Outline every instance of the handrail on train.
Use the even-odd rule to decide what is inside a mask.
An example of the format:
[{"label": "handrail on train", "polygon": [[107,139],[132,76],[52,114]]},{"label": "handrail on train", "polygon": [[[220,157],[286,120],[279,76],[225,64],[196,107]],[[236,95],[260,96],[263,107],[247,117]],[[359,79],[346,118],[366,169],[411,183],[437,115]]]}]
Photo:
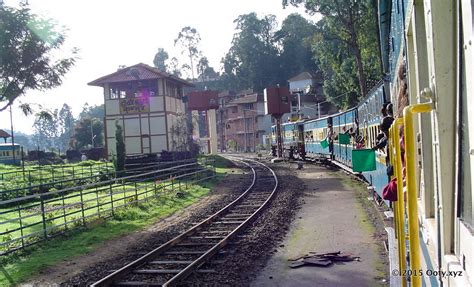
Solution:
[{"label": "handrail on train", "polygon": [[[399,263],[399,270],[401,275],[403,274],[406,267],[406,262],[405,257],[406,253],[405,242],[405,211],[404,207],[403,184],[403,174],[401,156],[400,139],[399,128],[403,123],[403,118],[397,118],[392,125],[390,129],[389,144],[390,157],[392,164],[397,184],[397,201],[395,205],[394,213],[398,245]],[[402,277],[402,286],[405,287],[407,286],[406,278]]]},{"label": "handrail on train", "polygon": [[414,129],[414,114],[419,113],[424,113],[432,111],[433,109],[432,103],[423,103],[419,104],[415,104],[405,107],[403,111],[404,119],[403,119],[405,131],[405,152],[406,174],[407,206],[408,229],[410,252],[410,268],[412,272],[411,281],[411,286],[416,287],[421,286],[421,276],[420,272],[421,268],[421,252],[419,232],[417,196],[416,177],[416,150],[417,152]]}]

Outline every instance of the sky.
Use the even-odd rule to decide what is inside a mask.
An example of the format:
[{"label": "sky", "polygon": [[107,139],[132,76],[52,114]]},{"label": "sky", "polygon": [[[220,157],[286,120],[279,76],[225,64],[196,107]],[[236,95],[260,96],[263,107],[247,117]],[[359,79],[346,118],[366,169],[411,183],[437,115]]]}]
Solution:
[{"label": "sky", "polygon": [[[201,0],[197,1],[187,0],[164,1],[160,0],[137,0],[133,1],[117,0],[27,0],[32,13],[56,20],[59,25],[65,26],[67,38],[61,53],[68,54],[74,46],[79,49],[79,58],[74,67],[65,75],[62,86],[46,91],[29,91],[17,101],[13,109],[13,118],[14,130],[33,134],[34,115],[25,117],[17,107],[18,102],[33,103],[33,109],[39,111],[39,105],[50,110],[60,109],[65,102],[72,107],[74,115],[77,116],[86,102],[90,105],[103,104],[103,90],[99,87],[88,86],[87,83],[105,75],[115,72],[120,65],[130,66],[139,63],[153,65],[153,58],[158,48],[164,48],[171,58],[175,55],[182,65],[186,60],[179,48],[174,47],[174,40],[183,27],[188,26],[196,28],[201,37],[200,49],[217,72],[221,67],[220,61],[230,47],[233,35],[236,31],[234,21],[239,15],[255,12],[261,17],[268,14],[276,15],[279,26],[288,14],[297,12],[309,19],[314,20],[304,13],[304,8],[287,7],[283,9],[280,0]],[[10,129],[10,114],[7,110],[0,113],[0,129]],[[17,6],[20,0],[3,0],[6,6]]]}]

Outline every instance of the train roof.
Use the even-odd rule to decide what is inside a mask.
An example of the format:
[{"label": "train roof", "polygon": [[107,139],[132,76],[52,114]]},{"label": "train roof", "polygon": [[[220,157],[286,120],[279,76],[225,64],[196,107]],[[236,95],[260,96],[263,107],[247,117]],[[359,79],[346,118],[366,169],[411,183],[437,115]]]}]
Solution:
[{"label": "train roof", "polygon": [[308,119],[305,123],[315,122],[317,121],[326,120],[334,115],[326,115],[328,116],[318,118],[310,119]]}]

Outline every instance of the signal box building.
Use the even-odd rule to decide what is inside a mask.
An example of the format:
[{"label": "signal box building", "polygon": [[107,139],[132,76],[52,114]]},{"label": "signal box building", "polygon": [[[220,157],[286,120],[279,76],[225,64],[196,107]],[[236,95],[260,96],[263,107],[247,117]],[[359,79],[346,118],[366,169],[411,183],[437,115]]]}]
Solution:
[{"label": "signal box building", "polygon": [[106,149],[109,160],[116,154],[116,122],[122,127],[126,150],[126,155],[133,155],[153,153],[158,153],[164,150],[171,151],[175,150],[173,143],[173,128],[176,124],[178,115],[186,112],[182,99],[184,86],[193,86],[189,82],[147,65],[141,63],[136,65],[124,68],[95,80],[88,85],[103,87],[104,92],[105,114],[104,124]]}]

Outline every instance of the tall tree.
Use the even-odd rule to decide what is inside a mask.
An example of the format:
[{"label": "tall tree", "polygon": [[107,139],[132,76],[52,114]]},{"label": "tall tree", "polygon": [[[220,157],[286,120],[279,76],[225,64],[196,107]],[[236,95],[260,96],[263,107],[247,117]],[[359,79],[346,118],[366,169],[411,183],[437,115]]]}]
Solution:
[{"label": "tall tree", "polygon": [[33,126],[34,132],[33,137],[33,141],[37,149],[42,150],[46,149],[50,149],[54,147],[54,142],[53,144],[55,132],[55,130],[51,128],[54,126],[54,120],[51,112],[47,114],[50,116],[44,116],[40,113],[36,113],[35,120]]},{"label": "tall tree", "polygon": [[99,105],[89,106],[88,103],[85,103],[81,112],[79,115],[79,119],[90,118],[94,118],[100,120],[102,123],[105,115],[104,104]]},{"label": "tall tree", "polygon": [[64,104],[59,112],[58,117],[58,121],[60,133],[59,140],[61,148],[62,151],[67,150],[70,145],[70,142],[73,135],[74,129],[75,120],[70,106],[66,104]]},{"label": "tall tree", "polygon": [[177,45],[181,46],[182,50],[182,54],[187,53],[190,61],[190,66],[192,79],[196,78],[195,77],[194,70],[194,61],[198,59],[201,54],[201,52],[198,47],[201,40],[200,34],[198,33],[196,29],[189,26],[185,26],[179,33],[178,36],[174,41],[175,46]]},{"label": "tall tree", "polygon": [[197,65],[198,78],[200,78],[202,77],[205,70],[209,68],[209,62],[207,58],[208,57],[202,57],[199,61]]},{"label": "tall tree", "polygon": [[[367,80],[378,74],[380,62],[377,50],[375,7],[372,0],[350,0],[346,1],[336,0],[283,0],[283,7],[291,4],[297,6],[304,4],[306,10],[313,14],[316,13],[323,15],[323,23],[319,26],[323,29],[324,38],[319,38],[319,40],[333,39],[338,49],[344,49],[351,58],[353,59],[357,75],[359,89],[359,93],[353,93],[364,97],[367,93]],[[332,50],[332,54],[341,54],[346,53]],[[331,72],[337,74],[337,69]],[[346,61],[345,64],[350,64]]]},{"label": "tall tree", "polygon": [[65,32],[58,30],[52,19],[44,19],[32,14],[25,4],[18,9],[0,5],[0,111],[4,110],[8,107],[19,97],[23,95],[29,90],[41,90],[50,89],[59,86],[62,82],[62,78],[70,69],[75,63],[77,50],[73,49],[72,56],[61,59],[57,59],[57,55],[53,55],[55,51],[61,48],[65,40]]},{"label": "tall tree", "polygon": [[153,62],[155,67],[160,70],[165,72],[169,69],[167,69],[166,61],[167,61],[169,57],[167,52],[162,48],[158,48],[158,50],[154,57],[154,58]]},{"label": "tall tree", "polygon": [[282,68],[281,71],[282,80],[286,80],[304,71],[311,72],[318,72],[318,67],[313,57],[313,53],[311,45],[312,38],[316,31],[316,26],[297,13],[289,15],[283,22],[281,28],[275,34],[275,39],[281,48],[279,62]]},{"label": "tall tree", "polygon": [[277,24],[276,19],[274,15],[266,15],[260,20],[254,12],[250,14],[240,15],[234,22],[238,31],[234,36],[230,50],[225,56],[223,60],[224,71],[223,80],[226,82],[227,88],[238,89],[244,89],[251,88],[257,91],[260,91],[267,86],[278,83],[280,70],[278,60],[278,50],[274,44],[274,35]]},{"label": "tall tree", "polygon": [[181,72],[179,66],[179,62],[177,58],[176,57],[172,57],[169,64],[169,72],[175,76],[180,77],[181,77]]}]

